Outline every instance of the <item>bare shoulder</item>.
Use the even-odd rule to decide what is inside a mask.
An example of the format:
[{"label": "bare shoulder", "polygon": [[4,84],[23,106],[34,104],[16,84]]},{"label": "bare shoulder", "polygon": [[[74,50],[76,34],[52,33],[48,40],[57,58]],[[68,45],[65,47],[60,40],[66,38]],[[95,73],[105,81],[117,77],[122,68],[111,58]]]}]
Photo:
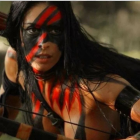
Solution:
[{"label": "bare shoulder", "polygon": [[125,79],[118,75],[107,75],[107,80],[101,84],[101,88],[103,85],[104,90],[107,89],[108,89],[111,91],[119,93],[118,92],[120,93],[121,90],[128,85],[130,85],[130,83]]},{"label": "bare shoulder", "polygon": [[130,83],[128,81],[121,77],[117,75],[107,75],[108,78],[110,78],[106,81],[100,84],[100,85],[97,89],[94,94],[103,102],[110,105],[114,105],[117,97],[124,88],[128,85],[130,85]]},{"label": "bare shoulder", "polygon": [[[92,92],[97,100],[108,105],[114,105],[115,103],[115,101],[120,92],[128,85],[130,85],[130,83],[128,81],[121,77],[117,75],[107,75],[107,79],[105,81],[101,82],[95,81],[97,82],[89,82],[90,89],[93,89],[93,92]],[[91,95],[90,93],[88,97],[93,99],[93,97]]]},{"label": "bare shoulder", "polygon": [[14,82],[16,82],[16,78],[18,69],[16,68],[18,68],[17,65],[17,55],[15,50],[11,47],[10,46],[7,50],[5,58],[5,64],[4,62],[5,66],[5,70],[6,74],[9,79],[10,80]]}]

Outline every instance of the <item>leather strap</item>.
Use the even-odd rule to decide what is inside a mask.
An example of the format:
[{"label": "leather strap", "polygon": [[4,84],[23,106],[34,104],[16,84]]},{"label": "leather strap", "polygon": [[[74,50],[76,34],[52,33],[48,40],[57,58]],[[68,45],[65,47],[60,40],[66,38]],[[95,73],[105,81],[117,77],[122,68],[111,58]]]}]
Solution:
[{"label": "leather strap", "polygon": [[[32,79],[34,79],[33,84],[34,85],[33,92],[38,100],[40,101],[42,105],[48,112],[48,113],[47,117],[51,120],[52,124],[53,125],[59,127],[60,127],[63,121],[51,108],[47,103],[42,95],[42,93],[40,92],[38,84],[36,79],[34,78]],[[34,77],[33,72],[32,75]]]},{"label": "leather strap", "polygon": [[117,98],[116,101],[115,105],[116,109],[117,109],[127,116],[130,116],[130,112],[132,107],[140,98],[140,92],[134,88],[129,86],[126,86],[121,92]]}]

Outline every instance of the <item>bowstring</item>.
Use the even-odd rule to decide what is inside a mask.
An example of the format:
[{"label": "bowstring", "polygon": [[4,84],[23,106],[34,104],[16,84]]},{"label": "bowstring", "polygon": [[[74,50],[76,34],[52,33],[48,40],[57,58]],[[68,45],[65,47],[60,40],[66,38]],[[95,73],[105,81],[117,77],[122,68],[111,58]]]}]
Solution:
[{"label": "bowstring", "polygon": [[[107,122],[111,127],[112,128],[114,128],[112,129],[122,137],[121,133],[117,131],[115,127],[113,125],[107,118],[105,114],[101,108],[100,107],[97,100],[96,99],[94,95],[95,94],[91,94],[92,96],[95,101],[96,104],[100,112],[103,116]],[[92,92],[88,86],[88,90],[91,92],[89,93],[93,93]]]},{"label": "bowstring", "polygon": [[[66,106],[66,102],[65,104],[67,111],[68,115],[71,125],[71,126],[73,130],[74,134],[76,134],[73,126],[72,123],[68,109],[67,104]],[[64,122],[65,122],[65,121],[64,120]]]},{"label": "bowstring", "polygon": [[[37,115],[42,117],[46,117],[48,116],[38,113],[37,113],[30,111],[19,108],[8,105],[0,103],[0,105],[6,107],[10,108],[24,112]],[[111,132],[108,132],[94,128],[82,125],[75,123],[63,120],[65,123],[69,123],[70,124],[75,125],[86,128],[92,130],[96,131],[107,134],[115,136],[116,135],[109,133]]]},{"label": "bowstring", "polygon": [[[65,105],[68,115],[71,125],[72,129],[74,134],[76,134],[73,126],[72,123],[70,116],[69,110],[67,105],[65,101],[64,104],[65,102]],[[64,90],[62,85],[61,88],[62,89]],[[65,93],[63,92],[62,92],[63,94]],[[65,122],[65,121],[64,120],[64,122]]]}]

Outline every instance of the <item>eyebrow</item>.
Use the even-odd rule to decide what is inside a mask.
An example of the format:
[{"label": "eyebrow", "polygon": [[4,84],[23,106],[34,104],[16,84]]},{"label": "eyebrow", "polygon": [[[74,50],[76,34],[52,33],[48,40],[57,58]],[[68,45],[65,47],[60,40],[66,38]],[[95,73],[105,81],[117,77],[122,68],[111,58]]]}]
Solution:
[{"label": "eyebrow", "polygon": [[27,22],[23,23],[23,25],[26,24],[24,25],[30,24],[30,25],[34,24],[35,26],[35,23],[34,22],[30,23],[31,22],[27,23],[25,23]]},{"label": "eyebrow", "polygon": [[36,24],[34,23],[29,23],[31,22],[27,23],[26,22],[22,23],[22,25],[23,29],[25,26],[25,29],[27,25],[27,27],[30,26],[36,26]]},{"label": "eyebrow", "polygon": [[[32,22],[31,24],[31,22],[27,23],[29,22],[25,22],[22,24],[24,28],[25,27],[27,26],[28,27],[29,26],[40,27],[42,26],[35,24],[37,23]],[[61,20],[59,20],[49,25],[46,24],[46,26],[50,27],[53,26],[51,27],[56,26],[61,26]]]}]

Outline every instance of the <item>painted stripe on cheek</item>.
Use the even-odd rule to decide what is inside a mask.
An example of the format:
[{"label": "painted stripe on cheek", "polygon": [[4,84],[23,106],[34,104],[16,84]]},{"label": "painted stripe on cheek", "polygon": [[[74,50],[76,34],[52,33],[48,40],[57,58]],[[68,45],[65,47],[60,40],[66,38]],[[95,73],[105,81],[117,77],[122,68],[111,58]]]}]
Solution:
[{"label": "painted stripe on cheek", "polygon": [[37,22],[36,25],[42,26],[42,25],[45,21],[52,13],[52,12],[56,10],[57,7],[56,6],[52,6],[50,7],[42,14],[40,18]]},{"label": "painted stripe on cheek", "polygon": [[27,62],[30,62],[33,57],[38,51],[39,48],[40,50],[39,45],[42,43],[40,42],[44,42],[42,41],[46,38],[47,34],[48,33],[43,33],[39,39],[36,45],[33,47],[28,55],[26,55],[26,58]]},{"label": "painted stripe on cheek", "polygon": [[61,19],[62,17],[60,10],[51,20],[47,22],[47,25],[53,24],[55,22]]}]

